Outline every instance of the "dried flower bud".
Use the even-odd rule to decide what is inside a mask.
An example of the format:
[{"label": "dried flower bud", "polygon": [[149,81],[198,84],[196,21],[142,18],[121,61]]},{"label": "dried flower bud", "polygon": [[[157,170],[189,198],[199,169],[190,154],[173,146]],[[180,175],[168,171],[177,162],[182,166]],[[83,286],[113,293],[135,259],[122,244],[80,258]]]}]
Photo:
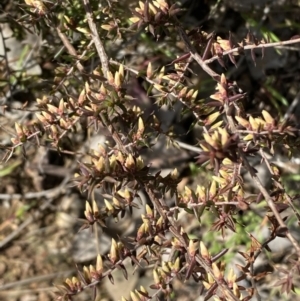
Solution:
[{"label": "dried flower bud", "polygon": [[237,116],[235,116],[235,118],[240,125],[246,128],[249,128],[250,127],[250,123],[246,120],[241,117]]},{"label": "dried flower bud", "polygon": [[141,117],[139,117],[138,122],[138,133],[140,137],[144,132],[145,128],[143,120]]},{"label": "dried flower bud", "polygon": [[36,116],[41,123],[46,124],[47,124],[47,120],[43,115],[39,113],[35,113]]},{"label": "dried flower bud", "polygon": [[191,257],[194,257],[196,255],[197,247],[196,243],[193,242],[193,240],[190,240],[189,243],[188,250]]},{"label": "dried flower bud", "polygon": [[92,207],[93,211],[94,217],[98,217],[99,215],[99,209],[97,204],[95,200],[93,200],[92,205],[93,209]]},{"label": "dried flower bud", "polygon": [[69,288],[72,292],[74,289],[73,283],[72,283],[71,279],[67,278],[64,283],[68,286],[66,287],[70,287]]},{"label": "dried flower bud", "polygon": [[227,184],[227,181],[221,177],[219,176],[212,176],[213,180],[221,185],[222,187]]},{"label": "dried flower bud", "polygon": [[195,193],[198,198],[200,198],[200,199],[203,203],[206,199],[205,187],[197,185],[197,188]]},{"label": "dried flower bud", "polygon": [[154,214],[153,216],[153,211],[147,203],[146,206],[146,211],[147,217],[152,218],[153,218]]},{"label": "dried flower bud", "polygon": [[114,85],[115,83],[114,84],[114,79],[113,75],[109,70],[107,73],[107,78],[108,82],[110,85]]},{"label": "dried flower bud", "polygon": [[84,214],[88,221],[92,221],[94,220],[93,215],[92,209],[88,201],[86,201],[86,207],[85,205],[86,209],[85,207],[86,211],[85,209]]},{"label": "dried flower bud", "polygon": [[25,136],[23,129],[23,128],[19,123],[15,123],[15,129],[18,136],[21,141]]},{"label": "dried flower bud", "polygon": [[62,117],[59,119],[59,124],[62,129],[67,129],[65,130],[69,129],[70,124]]},{"label": "dried flower bud", "polygon": [[119,257],[118,256],[118,249],[116,241],[113,238],[112,240],[111,247],[109,255],[109,258],[113,264],[117,262]]},{"label": "dried flower bud", "polygon": [[87,281],[88,285],[90,283],[92,278],[91,274],[89,270],[85,265],[83,268],[83,277],[86,283]]},{"label": "dried flower bud", "polygon": [[216,181],[212,181],[211,186],[209,192],[209,196],[212,200],[216,195],[217,189]]},{"label": "dried flower bud", "polygon": [[138,241],[143,237],[146,232],[145,228],[145,224],[144,223],[142,224],[141,225],[137,231],[137,233],[136,240]]},{"label": "dried flower bud", "polygon": [[96,270],[99,276],[101,276],[103,271],[103,263],[102,258],[100,254],[98,254],[97,257],[96,266]]},{"label": "dried flower bud", "polygon": [[119,73],[120,72],[115,72],[114,82],[115,84],[116,89],[118,89],[118,91],[121,87],[121,79]]},{"label": "dried flower bud", "polygon": [[266,123],[270,124],[274,124],[274,119],[272,117],[267,111],[263,110],[262,113],[263,116],[266,122]]},{"label": "dried flower bud", "polygon": [[227,276],[228,282],[230,283],[234,283],[236,281],[236,277],[237,277],[232,268],[231,267]]},{"label": "dried flower bud", "polygon": [[220,134],[221,134],[221,144],[222,146],[226,145],[229,139],[229,135],[227,131],[225,130],[227,129],[220,128],[218,129]]},{"label": "dried flower bud", "polygon": [[172,271],[171,270],[169,266],[169,262],[167,262],[163,261],[162,264],[162,271],[163,271],[168,274]]},{"label": "dried flower bud", "polygon": [[144,166],[144,162],[141,156],[139,156],[136,160],[136,166],[137,170],[139,170],[143,169],[145,165]]},{"label": "dried flower bud", "polygon": [[178,97],[179,99],[184,98],[186,97],[187,91],[188,88],[186,86],[183,88],[182,89],[178,94]]},{"label": "dried flower bud", "polygon": [[210,255],[206,247],[202,241],[200,241],[200,253],[202,257],[206,259],[210,259]]},{"label": "dried flower bud", "polygon": [[214,263],[213,262],[212,267],[214,274],[214,276],[218,279],[222,279],[223,277],[223,276],[216,263]]},{"label": "dried flower bud", "polygon": [[236,282],[234,282],[233,285],[233,291],[234,295],[238,297],[239,299],[241,295],[241,294],[240,290]]},{"label": "dried flower bud", "polygon": [[181,258],[177,257],[174,263],[172,268],[175,273],[178,273],[180,269],[180,259]]},{"label": "dried flower bud", "polygon": [[219,113],[218,111],[214,113],[209,115],[207,119],[206,120],[205,124],[208,125],[212,124],[220,115],[220,111]]},{"label": "dried flower bud", "polygon": [[146,72],[147,78],[151,79],[153,74],[152,66],[151,62],[149,62],[147,67],[147,71]]},{"label": "dried flower bud", "polygon": [[171,179],[176,180],[179,178],[179,174],[177,168],[176,168],[171,172],[170,177],[171,175]]},{"label": "dried flower bud", "polygon": [[216,146],[218,146],[216,141],[207,133],[204,133],[203,136],[206,142],[212,146],[216,148],[218,147]]},{"label": "dried flower bud", "polygon": [[153,273],[154,283],[157,285],[159,285],[161,281],[156,269],[153,269]]},{"label": "dried flower bud", "polygon": [[117,198],[113,197],[112,201],[113,200],[114,207],[118,208],[122,208],[122,206],[120,202]]},{"label": "dried flower bud", "polygon": [[99,277],[97,272],[94,266],[92,265],[89,266],[89,270],[91,277],[91,278],[96,279],[100,278]]},{"label": "dried flower bud", "polygon": [[119,151],[116,157],[117,160],[122,164],[123,164],[125,159],[124,160],[123,154]]},{"label": "dried flower bud", "polygon": [[135,162],[133,156],[130,154],[129,154],[125,161],[125,164],[124,164],[127,169],[134,169],[136,165],[135,166]]},{"label": "dried flower bud", "polygon": [[64,102],[63,98],[61,99],[60,100],[58,108],[58,111],[59,115],[63,115],[65,109]]},{"label": "dried flower bud", "polygon": [[79,106],[82,106],[84,103],[86,99],[86,93],[84,89],[80,92],[80,93],[77,101]]},{"label": "dried flower bud", "polygon": [[132,301],[140,301],[139,297],[132,291],[131,290],[130,294]]},{"label": "dried flower bud", "polygon": [[47,108],[49,112],[54,114],[58,114],[58,108],[51,104],[47,104]]},{"label": "dried flower bud", "polygon": [[101,156],[98,160],[93,158],[92,160],[97,171],[101,172],[100,173],[105,171],[105,159],[102,157]]},{"label": "dried flower bud", "polygon": [[104,200],[104,201],[108,214],[110,214],[110,215],[114,213],[115,209],[111,204],[110,202],[105,199]]}]

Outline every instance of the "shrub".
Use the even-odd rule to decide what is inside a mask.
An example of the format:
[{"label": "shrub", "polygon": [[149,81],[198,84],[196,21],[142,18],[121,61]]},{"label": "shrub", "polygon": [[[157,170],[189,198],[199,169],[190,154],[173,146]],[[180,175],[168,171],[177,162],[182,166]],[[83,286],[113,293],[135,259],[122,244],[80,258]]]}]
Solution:
[{"label": "shrub", "polygon": [[[290,158],[296,155],[299,144],[299,130],[289,114],[285,116],[273,116],[274,110],[266,105],[254,113],[245,105],[248,95],[225,73],[227,68],[239,68],[239,58],[246,56],[251,57],[254,65],[268,49],[300,43],[299,35],[283,41],[270,40],[267,32],[263,38],[250,32],[239,42],[230,32],[223,38],[199,28],[190,28],[184,20],[186,11],[175,1],[158,0],[121,2],[115,1],[81,1],[53,3],[25,0],[26,4],[17,5],[14,13],[6,15],[6,22],[11,23],[14,33],[23,35],[32,28],[47,40],[46,56],[56,59],[52,68],[54,78],[43,85],[43,92],[33,86],[36,105],[33,111],[26,102],[19,110],[33,115],[24,122],[15,122],[15,133],[2,161],[9,162],[20,149],[26,157],[29,145],[43,147],[73,159],[76,171],[71,181],[86,198],[83,222],[79,231],[94,230],[105,227],[110,219],[120,220],[129,212],[135,211],[142,193],[148,200],[134,236],[112,241],[109,254],[98,254],[95,264],[76,269],[79,274],[57,285],[57,300],[70,300],[82,291],[97,285],[106,277],[114,283],[114,269],[122,269],[125,278],[130,277],[123,262],[128,258],[137,269],[147,264],[152,268],[153,282],[149,287],[157,292],[150,294],[148,288],[140,287],[131,293],[131,300],[149,300],[159,296],[163,299],[174,298],[173,279],[194,280],[205,300],[250,300],[258,295],[258,279],[265,279],[269,272],[254,273],[254,266],[261,254],[271,252],[269,243],[279,237],[287,238],[293,246],[296,256],[278,270],[284,275],[273,284],[288,294],[293,290],[299,268],[299,243],[291,231],[292,223],[288,226],[287,219],[293,216],[299,220],[293,191],[285,189],[282,171],[272,160],[279,154]],[[165,147],[187,149],[194,158],[195,170],[204,177],[203,184],[180,186],[181,175],[177,168],[164,175],[154,169],[147,157],[159,142]],[[212,238],[206,241],[205,237],[187,232],[179,217],[183,212],[193,221],[211,231]],[[190,132],[197,133],[195,146],[183,143],[175,122],[176,114],[181,116],[177,120],[188,120]],[[11,72],[5,88],[11,90],[14,83],[24,88],[32,78],[21,72]],[[95,135],[99,131],[106,131],[107,141],[94,149],[83,148],[88,137]],[[261,179],[254,164],[255,159],[264,162],[272,180],[269,184]],[[270,226],[268,236],[261,241],[252,233],[263,220]],[[273,107],[281,108],[277,101],[283,98],[271,84],[265,87],[273,96]],[[219,246],[215,240],[220,236],[226,241],[240,232],[235,238],[239,245]],[[252,178],[255,193],[249,196],[246,190],[245,172]],[[243,264],[237,265],[239,270],[233,269],[235,252],[243,257]],[[240,214],[244,215],[244,220],[250,217],[247,227],[240,219]],[[96,193],[104,198],[103,204],[97,199]],[[249,279],[249,285],[242,283],[243,279]]]}]

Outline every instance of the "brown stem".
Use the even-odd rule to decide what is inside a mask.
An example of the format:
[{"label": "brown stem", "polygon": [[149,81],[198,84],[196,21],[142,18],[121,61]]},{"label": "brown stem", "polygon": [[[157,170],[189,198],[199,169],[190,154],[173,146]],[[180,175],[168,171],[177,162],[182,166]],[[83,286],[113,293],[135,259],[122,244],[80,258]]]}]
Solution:
[{"label": "brown stem", "polygon": [[220,80],[220,75],[213,71],[205,62],[197,52],[193,45],[190,42],[189,38],[181,27],[177,27],[178,30],[181,37],[189,51],[190,51],[191,55],[195,61],[199,64],[202,69],[215,80],[219,82]]},{"label": "brown stem", "polygon": [[84,7],[86,12],[87,19],[93,40],[99,57],[102,65],[102,70],[105,77],[107,77],[107,73],[109,70],[109,64],[107,55],[103,44],[100,38],[95,22],[94,22],[92,10],[90,5],[89,0],[83,0]]},{"label": "brown stem", "polygon": [[[68,52],[68,53],[77,58],[78,57],[77,53],[75,49],[68,39],[66,35],[62,32],[61,32],[60,28],[57,27],[56,29],[59,36],[61,40],[66,48]],[[80,62],[81,61],[77,61],[76,64],[76,66],[80,72],[84,72],[84,68]]]},{"label": "brown stem", "polygon": [[[300,221],[300,216],[297,210],[292,202],[292,200],[290,196],[286,193],[281,183],[274,178],[275,179],[273,179],[276,184],[277,187],[283,191],[287,201],[292,209],[298,220],[299,223]],[[260,153],[263,159],[267,166],[270,173],[274,176],[274,172],[271,167],[269,160],[267,159],[265,154],[263,150],[261,149],[260,148]]]},{"label": "brown stem", "polygon": [[[300,38],[296,38],[298,39],[293,39],[291,40],[278,42],[272,43],[264,43],[256,45],[255,44],[251,45],[241,46],[236,47],[227,51],[225,51],[221,54],[224,56],[237,52],[239,52],[242,50],[247,50],[256,49],[273,47],[273,48],[285,45],[300,43]],[[219,57],[220,56],[216,55],[212,57],[211,58],[204,61],[204,64],[209,64],[218,59]]]}]

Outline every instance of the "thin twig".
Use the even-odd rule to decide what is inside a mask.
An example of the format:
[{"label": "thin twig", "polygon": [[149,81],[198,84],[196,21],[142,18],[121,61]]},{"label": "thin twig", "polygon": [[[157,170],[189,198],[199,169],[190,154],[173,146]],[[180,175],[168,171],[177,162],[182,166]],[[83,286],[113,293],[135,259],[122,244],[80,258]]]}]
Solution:
[{"label": "thin twig", "polygon": [[[224,56],[228,55],[233,53],[240,52],[243,50],[247,50],[265,48],[270,48],[270,47],[274,48],[278,46],[288,45],[293,44],[300,43],[300,38],[296,39],[294,39],[286,41],[270,43],[264,43],[256,45],[255,44],[251,45],[241,46],[236,47],[227,51],[225,51],[221,54]],[[218,54],[208,59],[203,62],[205,64],[209,64],[213,62],[219,58]]]},{"label": "thin twig", "polygon": [[[62,32],[61,32],[60,28],[57,27],[56,29],[58,34],[60,38],[67,50],[69,54],[70,54],[76,58],[79,59],[79,58],[75,49],[71,43],[69,41],[66,35]],[[76,66],[80,72],[84,72],[84,68],[82,64],[81,64],[79,60],[76,61]]]},{"label": "thin twig", "polygon": [[[298,243],[289,231],[277,210],[273,200],[266,189],[262,184],[260,179],[257,176],[250,164],[241,147],[238,147],[238,153],[241,159],[257,186],[260,191],[264,197],[269,207],[273,213],[280,226],[286,231],[286,236],[291,242],[295,249],[298,254],[300,254],[300,248]],[[179,28],[180,35],[186,46],[189,50],[193,56],[196,61],[202,68],[205,71],[213,78],[218,81],[220,81],[220,77],[216,76],[215,73],[207,64],[213,60],[209,60],[203,61],[200,56],[195,53],[195,50],[192,46],[187,36],[183,30]],[[229,113],[229,106],[225,101],[224,106],[225,112],[229,126],[233,134],[237,134],[235,123],[232,117]],[[247,47],[247,46],[243,49],[264,48],[266,44],[262,45],[252,46]],[[271,43],[267,45],[267,47],[273,47],[279,45],[284,45],[281,41],[280,43]],[[289,41],[285,44],[290,44],[300,42],[300,39],[296,40]],[[256,291],[257,298],[260,299],[260,297],[255,286],[255,284],[253,281],[253,287]],[[230,51],[222,53],[227,54],[234,52],[234,50]],[[214,61],[216,59],[219,57],[214,57]],[[252,264],[252,271],[253,269],[253,262]],[[238,47],[235,51],[239,50]]]},{"label": "thin twig", "polygon": [[[204,205],[207,205],[209,207],[210,205],[217,206],[230,205],[234,206],[238,206],[240,204],[236,201],[228,201],[230,202],[225,201],[223,202],[214,202],[210,204],[208,204],[203,202],[188,204],[187,208],[195,208],[200,207]],[[173,207],[168,209],[170,212],[177,211],[182,209],[182,207],[174,206]]]},{"label": "thin twig", "polygon": [[195,48],[191,43],[187,35],[183,29],[179,26],[177,28],[181,37],[189,51],[190,51],[191,55],[193,58],[207,74],[211,76],[214,80],[219,81],[220,81],[220,75],[213,71],[201,57],[197,52]]},{"label": "thin twig", "polygon": [[[93,40],[91,41],[81,55],[79,56],[76,51],[72,44],[70,42],[67,36],[61,31],[59,27],[56,27],[56,28],[58,35],[63,43],[69,54],[76,58],[75,65],[77,68],[81,73],[84,79],[88,80],[88,77],[86,76],[84,67],[81,63],[81,59],[83,58],[87,51],[91,46],[94,42]],[[59,89],[69,75],[73,72],[74,66],[72,66],[64,77],[56,87],[56,89]],[[69,129],[64,131],[61,138],[66,134]],[[75,123],[80,119],[78,117]],[[72,123],[71,128],[73,125]]]},{"label": "thin twig", "polygon": [[96,25],[94,21],[92,10],[90,5],[89,0],[83,0],[84,7],[86,12],[87,19],[93,40],[99,57],[102,65],[102,70],[105,77],[107,77],[107,73],[109,70],[109,64],[107,55],[103,44],[100,38]]},{"label": "thin twig", "polygon": [[176,140],[174,140],[175,143],[179,145],[180,148],[195,152],[196,153],[198,154],[202,152],[203,150],[199,147],[193,146],[189,144]]},{"label": "thin twig", "polygon": [[72,273],[76,270],[73,269],[62,272],[52,273],[51,274],[41,275],[28,278],[17,281],[4,284],[0,286],[0,291],[18,287],[23,285],[27,285],[34,282],[39,282],[55,278],[71,274]]},{"label": "thin twig", "polygon": [[[0,25],[0,33],[2,41],[2,43],[4,47],[3,48],[5,64],[5,68],[7,73],[7,78],[11,77],[10,76],[9,63],[7,53],[7,48],[5,46],[5,42],[6,38],[4,37],[2,28]],[[9,97],[13,97],[13,94],[11,85],[11,81],[9,79],[7,82],[9,90]],[[8,96],[7,98],[6,96],[6,102],[7,100]]]},{"label": "thin twig", "polygon": [[291,115],[295,109],[299,104],[300,100],[300,92],[298,92],[292,103],[290,105],[283,118],[283,121],[288,120]]},{"label": "thin twig", "polygon": [[300,215],[297,211],[297,210],[294,205],[291,198],[285,191],[285,190],[280,182],[276,180],[275,176],[274,176],[274,172],[271,166],[269,161],[266,157],[266,155],[262,149],[261,147],[260,150],[260,155],[261,155],[263,159],[266,164],[269,171],[273,176],[274,178],[273,180],[278,188],[282,190],[283,191],[286,198],[290,206],[297,218],[299,225],[300,223]]},{"label": "thin twig", "polygon": [[24,199],[24,200],[28,199],[41,198],[45,197],[47,199],[55,198],[56,197],[63,192],[64,188],[62,184],[57,187],[50,189],[37,192],[30,192],[23,194],[13,194],[1,193],[0,195],[0,199],[3,200],[20,199]]},{"label": "thin twig", "polygon": [[[237,129],[236,132],[241,134],[245,134],[262,135],[262,136],[276,134],[283,135],[285,134],[284,131],[276,129],[275,129],[268,131],[259,131],[261,132],[250,130],[241,130]],[[293,131],[296,135],[297,132],[299,135],[300,131],[300,130],[293,129]]]},{"label": "thin twig", "polygon": [[[87,285],[85,281],[85,283],[81,288],[81,290],[83,290],[94,287],[98,284],[107,276],[112,274],[112,273],[116,268],[121,266],[124,265],[124,261],[128,258],[128,256],[124,256],[126,257],[123,257],[116,262],[102,274],[99,280],[95,280]],[[151,235],[145,239],[144,243],[146,244],[152,242],[153,238]],[[140,244],[137,244],[133,247],[132,254],[138,249],[141,247]],[[176,276],[176,274],[174,274],[169,276],[170,278],[169,282],[171,282]],[[157,290],[155,294],[155,295],[160,293],[162,291],[163,287],[163,286]],[[68,297],[72,297],[70,296],[75,295],[78,293],[77,291],[69,294],[68,293]],[[238,299],[234,299],[234,301],[238,301]],[[152,299],[151,296],[149,300]],[[185,269],[183,266],[183,270]]]}]

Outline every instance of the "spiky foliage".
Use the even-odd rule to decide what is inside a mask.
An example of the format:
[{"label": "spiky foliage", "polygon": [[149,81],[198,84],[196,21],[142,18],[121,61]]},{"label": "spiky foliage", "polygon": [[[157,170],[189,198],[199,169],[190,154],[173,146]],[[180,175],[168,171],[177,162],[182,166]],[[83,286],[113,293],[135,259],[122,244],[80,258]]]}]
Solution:
[{"label": "spiky foliage", "polygon": [[[78,277],[67,278],[62,285],[58,285],[57,300],[68,300],[88,288],[95,286],[107,276],[114,283],[113,270],[122,269],[125,278],[129,277],[123,262],[128,257],[137,268],[143,262],[149,264],[156,260],[151,288],[157,290],[156,294],[150,295],[144,287],[131,292],[131,300],[150,300],[160,293],[168,297],[173,292],[172,283],[175,278],[186,280],[191,278],[198,283],[206,300],[250,300],[255,294],[255,281],[247,288],[237,284],[244,278],[255,279],[253,268],[256,259],[264,249],[269,251],[268,243],[278,236],[289,238],[297,252],[297,259],[289,268],[298,273],[300,248],[279,213],[291,205],[291,198],[282,187],[280,172],[270,165],[264,155],[265,147],[273,154],[276,148],[285,147],[291,154],[299,145],[299,131],[291,122],[278,120],[264,110],[257,116],[248,115],[242,106],[246,93],[239,91],[235,83],[212,70],[209,64],[216,60],[225,68],[227,56],[235,66],[236,58],[244,51],[276,46],[265,40],[258,40],[251,34],[235,45],[230,34],[227,40],[199,30],[188,30],[176,17],[182,10],[172,1],[159,0],[134,2],[130,3],[130,11],[125,12],[121,1],[107,1],[100,9],[95,1],[75,1],[72,7],[67,2],[52,4],[26,0],[27,17],[22,19],[23,24],[31,22],[40,30],[47,29],[59,38],[69,53],[68,62],[56,68],[51,92],[37,99],[35,117],[26,124],[15,123],[16,136],[11,139],[12,143],[4,159],[8,161],[16,149],[29,143],[48,146],[60,153],[69,152],[64,142],[73,140],[80,144],[81,135],[88,128],[91,132],[106,127],[111,139],[108,147],[100,146],[97,150],[88,150],[84,162],[78,162],[78,171],[72,181],[82,193],[87,192],[87,199],[84,213],[85,219],[80,230],[85,231],[95,225],[105,227],[109,218],[122,219],[127,211],[136,210],[139,191],[143,190],[149,198],[151,206],[147,205],[135,235],[127,244],[113,240],[104,265],[102,256],[98,255],[96,265],[78,269]],[[151,148],[154,140],[165,135],[174,145],[172,129],[163,130],[155,112],[146,116],[127,90],[131,80],[137,76],[142,78],[148,94],[152,96],[158,106],[167,105],[172,108],[178,100],[186,107],[181,114],[192,113],[202,129],[198,144],[197,164],[202,165],[213,174],[209,185],[198,185],[195,189],[186,186],[183,191],[178,191],[179,175],[177,169],[163,177],[159,172],[153,173],[140,154],[142,148]],[[217,254],[210,254],[208,243],[198,238],[191,238],[177,219],[180,212],[185,211],[200,222],[208,212],[213,216],[211,231],[220,232],[224,238],[237,228],[236,215],[238,210],[251,210],[251,201],[245,196],[244,183],[241,174],[245,170],[251,175],[259,191],[255,198],[258,203],[265,201],[267,218],[271,229],[270,238],[265,242],[259,243],[250,233],[248,249],[240,252],[245,262],[237,276],[223,258],[228,250],[224,249]],[[151,34],[155,40],[165,39],[174,55],[169,63],[173,68],[167,72],[167,66],[153,67],[153,62],[142,68],[136,69],[114,59],[108,60],[105,50],[113,54],[114,41],[126,40],[141,32]],[[216,85],[216,89],[207,100],[198,99],[198,90],[190,86],[186,76],[186,71],[196,66],[200,66]],[[249,160],[255,155],[266,161],[273,178],[273,187],[268,191],[262,184]],[[287,272],[287,276],[277,283],[286,293],[293,289],[293,275]],[[98,188],[106,196],[102,208],[95,199],[94,192]],[[75,50],[69,36],[73,31],[80,35],[80,41]],[[87,71],[91,58],[98,57],[102,66],[97,65],[91,72]],[[168,191],[176,203],[166,203],[165,198]],[[164,253],[172,254],[166,262],[162,257]],[[292,44],[300,41],[295,39],[281,43]],[[164,56],[162,65],[168,65]]]}]

